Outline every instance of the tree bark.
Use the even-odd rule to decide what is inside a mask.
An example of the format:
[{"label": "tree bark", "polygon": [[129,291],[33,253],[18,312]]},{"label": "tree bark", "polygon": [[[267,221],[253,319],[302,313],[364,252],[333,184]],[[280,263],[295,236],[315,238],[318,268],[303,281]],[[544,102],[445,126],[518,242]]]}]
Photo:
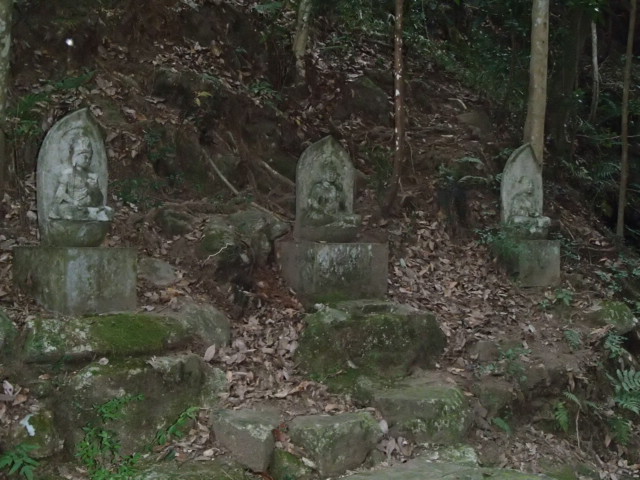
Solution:
[{"label": "tree bark", "polygon": [[597,30],[595,21],[591,21],[592,64],[593,75],[592,90],[592,98],[590,110],[589,121],[591,123],[595,122],[599,100],[600,86],[600,79],[598,59],[598,41]]},{"label": "tree bark", "polygon": [[304,57],[307,47],[309,35],[309,23],[312,4],[312,0],[300,0],[298,8],[298,13],[296,26],[296,30],[293,43],[293,51],[296,63],[296,70],[299,83],[304,81],[306,71]]},{"label": "tree bark", "polygon": [[543,162],[545,113],[546,109],[547,81],[548,43],[549,9],[549,0],[533,0],[532,15],[530,78],[527,114],[524,130],[524,143],[530,143],[534,152],[537,161],[541,166]]},{"label": "tree bark", "polygon": [[629,23],[623,82],[622,115],[621,122],[621,140],[622,144],[621,161],[621,173],[619,191],[618,207],[616,229],[616,236],[622,239],[624,236],[624,214],[626,206],[626,197],[629,172],[629,147],[628,136],[629,94],[630,85],[634,37],[637,7],[637,0],[631,0],[631,5]]},{"label": "tree bark", "polygon": [[395,9],[394,50],[394,117],[395,121],[394,138],[394,146],[393,169],[389,185],[383,207],[383,212],[387,215],[391,213],[396,201],[400,184],[400,179],[405,159],[405,124],[404,101],[404,70],[403,47],[403,18],[404,0],[396,0]]},{"label": "tree bark", "polygon": [[13,0],[0,0],[0,192],[4,191],[9,161],[7,152],[5,139],[6,135],[6,107],[9,89],[10,52],[11,40],[12,8]]}]

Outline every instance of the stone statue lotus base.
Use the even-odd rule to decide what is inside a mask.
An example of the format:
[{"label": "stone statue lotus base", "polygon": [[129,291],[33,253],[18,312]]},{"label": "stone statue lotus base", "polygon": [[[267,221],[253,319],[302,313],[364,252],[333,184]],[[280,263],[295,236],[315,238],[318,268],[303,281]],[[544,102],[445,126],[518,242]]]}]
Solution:
[{"label": "stone statue lotus base", "polygon": [[96,220],[92,221],[82,220],[56,219],[50,220],[48,234],[46,239],[46,243],[51,246],[82,247],[96,247],[100,245],[106,236],[111,226],[111,221],[100,221]]},{"label": "stone statue lotus base", "polygon": [[317,303],[333,303],[337,301],[367,298],[385,298],[387,290],[388,254],[388,245],[384,243],[351,242],[347,243],[329,243],[290,239],[282,239],[276,242],[276,253],[285,281],[295,290],[303,304],[310,305]]},{"label": "stone statue lotus base", "polygon": [[36,247],[14,247],[13,277],[18,287],[27,294],[33,296],[40,305],[49,310],[60,313],[74,315],[90,314],[132,310],[136,309],[136,293],[137,267],[136,250],[132,248],[53,247],[40,246]]}]

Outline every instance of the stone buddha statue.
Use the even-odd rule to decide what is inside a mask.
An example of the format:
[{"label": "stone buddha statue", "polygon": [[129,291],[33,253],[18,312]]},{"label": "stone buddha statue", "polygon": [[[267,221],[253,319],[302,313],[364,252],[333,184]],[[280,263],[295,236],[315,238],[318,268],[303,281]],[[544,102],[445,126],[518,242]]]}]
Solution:
[{"label": "stone buddha statue", "polygon": [[113,216],[113,210],[105,205],[105,201],[97,173],[91,172],[91,166],[93,155],[93,150],[89,139],[81,136],[75,136],[71,141],[69,147],[69,162],[71,166],[63,170],[60,176],[53,200],[55,204],[48,216],[52,219],[60,219],[76,221],[87,221],[110,222]]},{"label": "stone buddha statue", "polygon": [[513,195],[510,208],[506,219],[508,224],[513,225],[521,233],[529,238],[546,238],[550,224],[550,218],[544,216],[538,211],[533,182],[528,177],[521,177],[517,182],[519,186],[517,193]]},{"label": "stone buddha statue", "polygon": [[361,223],[361,216],[348,211],[347,195],[339,178],[334,162],[326,161],[322,168],[323,177],[311,186],[301,221],[301,226],[308,231],[313,231],[313,237],[320,240],[331,241],[348,241],[354,238]]}]

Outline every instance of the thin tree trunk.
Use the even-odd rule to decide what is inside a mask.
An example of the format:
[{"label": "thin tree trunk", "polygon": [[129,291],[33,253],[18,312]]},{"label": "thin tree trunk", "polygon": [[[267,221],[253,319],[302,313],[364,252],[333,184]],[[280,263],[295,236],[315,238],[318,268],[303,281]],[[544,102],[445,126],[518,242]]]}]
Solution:
[{"label": "thin tree trunk", "polygon": [[598,59],[598,41],[597,30],[595,21],[591,21],[591,32],[592,54],[592,68],[593,72],[592,95],[592,99],[589,118],[589,122],[593,123],[596,118],[597,109],[599,101],[600,83],[600,79]]},{"label": "thin tree trunk", "polygon": [[4,192],[4,188],[9,164],[7,151],[5,143],[6,117],[6,109],[9,87],[10,51],[11,41],[12,6],[13,0],[0,0],[0,192]]},{"label": "thin tree trunk", "polygon": [[547,84],[548,42],[549,8],[549,0],[533,0],[532,15],[530,78],[527,114],[524,131],[524,143],[530,143],[539,164],[543,164],[545,114],[546,108]]},{"label": "thin tree trunk", "polygon": [[394,116],[395,120],[393,169],[389,187],[387,193],[383,206],[383,210],[385,214],[389,214],[392,210],[397,198],[402,170],[405,159],[405,125],[404,102],[404,72],[403,49],[403,18],[404,0],[396,0],[395,9],[394,54]]},{"label": "thin tree trunk", "polygon": [[309,35],[309,21],[311,12],[312,2],[311,0],[300,0],[300,3],[298,7],[298,12],[295,35],[293,43],[293,51],[296,62],[296,68],[298,79],[301,83],[305,78],[306,69],[305,68],[304,56],[306,52]]},{"label": "thin tree trunk", "polygon": [[626,204],[626,200],[627,186],[629,174],[629,157],[628,152],[629,148],[628,137],[628,133],[629,95],[631,72],[637,5],[637,0],[631,0],[631,6],[624,71],[621,128],[622,153],[621,154],[621,176],[620,180],[617,219],[616,230],[616,236],[622,239],[624,236],[624,215]]}]

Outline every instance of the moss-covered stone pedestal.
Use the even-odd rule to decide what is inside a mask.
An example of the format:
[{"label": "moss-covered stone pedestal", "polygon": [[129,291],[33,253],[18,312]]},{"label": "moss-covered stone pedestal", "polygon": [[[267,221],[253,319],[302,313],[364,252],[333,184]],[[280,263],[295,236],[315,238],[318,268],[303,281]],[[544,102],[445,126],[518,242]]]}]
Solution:
[{"label": "moss-covered stone pedestal", "polygon": [[276,254],[285,280],[296,292],[304,304],[309,304],[365,298],[382,298],[386,295],[388,266],[388,245],[381,243],[353,242],[349,243],[327,243],[298,240],[285,239],[276,242]]},{"label": "moss-covered stone pedestal", "polygon": [[132,310],[136,308],[136,273],[137,267],[136,250],[131,248],[70,247],[19,247],[14,249],[13,277],[18,287],[25,293],[35,298],[37,302],[47,309],[59,313],[77,315]]},{"label": "moss-covered stone pedestal", "polygon": [[503,258],[507,265],[509,272],[517,279],[519,284],[524,287],[544,287],[556,285],[560,282],[560,242],[556,240],[517,240],[517,246],[510,258]]}]

